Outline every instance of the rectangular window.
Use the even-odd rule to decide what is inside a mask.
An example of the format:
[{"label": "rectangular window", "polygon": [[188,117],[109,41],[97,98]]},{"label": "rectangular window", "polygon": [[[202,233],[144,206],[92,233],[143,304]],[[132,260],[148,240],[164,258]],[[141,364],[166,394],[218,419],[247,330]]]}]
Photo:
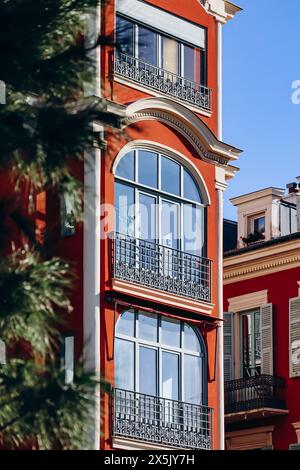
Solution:
[{"label": "rectangular window", "polygon": [[158,53],[157,55],[158,47],[158,34],[150,29],[140,26],[138,26],[138,58],[147,63],[153,65],[158,65]]},{"label": "rectangular window", "polygon": [[[147,64],[159,67],[170,72],[194,82],[206,85],[206,49],[186,44],[178,40],[159,33],[159,32],[129,20],[121,16],[117,15],[116,20],[116,36],[117,46],[121,52],[129,56],[138,58]],[[140,63],[139,67],[149,69]]]},{"label": "rectangular window", "polygon": [[177,75],[180,74],[179,67],[179,43],[175,40],[163,36],[161,40],[162,40],[162,68]]},{"label": "rectangular window", "polygon": [[117,15],[116,20],[116,41],[117,45],[122,53],[132,56],[134,55],[134,23],[129,20]]},{"label": "rectangular window", "polygon": [[134,344],[133,342],[117,338],[115,341],[115,387],[125,390],[134,390],[134,372],[135,368],[134,353]]},{"label": "rectangular window", "polygon": [[63,338],[62,351],[62,366],[65,370],[65,382],[70,385],[73,381],[74,377],[74,335],[68,335]]},{"label": "rectangular window", "polygon": [[256,310],[250,311],[241,314],[241,340],[242,362],[242,369],[244,378],[255,376],[261,374],[261,318],[260,309]]},{"label": "rectangular window", "polygon": [[68,194],[63,194],[61,197],[61,236],[64,237],[72,236],[76,234],[76,214],[75,199],[72,195]]},{"label": "rectangular window", "polygon": [[263,216],[254,219],[254,232],[264,233],[265,231],[265,217]]}]

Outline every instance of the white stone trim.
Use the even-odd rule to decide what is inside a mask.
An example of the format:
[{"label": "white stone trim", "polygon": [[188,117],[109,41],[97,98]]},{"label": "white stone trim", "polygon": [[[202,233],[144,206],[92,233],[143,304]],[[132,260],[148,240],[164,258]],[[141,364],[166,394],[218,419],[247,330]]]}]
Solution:
[{"label": "white stone trim", "polygon": [[268,304],[268,290],[264,290],[255,292],[231,298],[228,299],[229,306],[228,311],[232,312],[237,313],[259,307],[262,305]]},{"label": "white stone trim", "polygon": [[205,48],[206,44],[206,32],[205,28],[190,22],[147,3],[136,0],[116,0],[116,11],[125,15],[130,18],[161,31],[165,33],[201,48]]},{"label": "white stone trim", "polygon": [[234,161],[238,159],[242,151],[236,148],[218,140],[214,134],[197,115],[184,106],[168,98],[162,97],[158,98],[147,98],[139,100],[129,105],[126,110],[127,122],[128,124],[143,120],[156,120],[163,122],[179,131],[194,147],[202,159],[226,166],[230,161]]}]

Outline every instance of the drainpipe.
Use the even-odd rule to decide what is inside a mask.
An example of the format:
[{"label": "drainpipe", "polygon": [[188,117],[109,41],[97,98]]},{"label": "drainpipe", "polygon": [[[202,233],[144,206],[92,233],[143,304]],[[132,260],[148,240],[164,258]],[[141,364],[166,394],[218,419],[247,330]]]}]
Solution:
[{"label": "drainpipe", "polygon": [[[101,151],[97,149],[89,149],[85,151],[84,166],[84,213],[83,236],[83,357],[85,371],[100,379],[100,373],[100,171]],[[89,432],[89,443],[88,448],[92,450],[100,450],[100,386],[96,386],[90,419],[91,426]],[[91,53],[95,66],[93,82],[85,85],[85,96],[100,96],[100,46]],[[86,38],[87,44],[93,44],[100,32],[100,23],[101,17],[100,6],[99,4],[96,11],[87,18],[87,31]]]}]

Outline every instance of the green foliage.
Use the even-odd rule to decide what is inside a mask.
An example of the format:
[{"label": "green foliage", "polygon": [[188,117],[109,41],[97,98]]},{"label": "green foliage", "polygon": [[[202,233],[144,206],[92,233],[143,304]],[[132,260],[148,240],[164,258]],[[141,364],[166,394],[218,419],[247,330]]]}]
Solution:
[{"label": "green foliage", "polygon": [[16,252],[0,261],[0,338],[5,341],[7,346],[11,346],[18,341],[23,340],[27,341],[38,354],[44,355],[53,351],[58,338],[58,324],[62,322],[64,310],[71,311],[71,305],[66,293],[71,286],[72,274],[69,265],[56,258],[50,260],[42,261],[34,251],[24,249]]},{"label": "green foliage", "polygon": [[2,435],[2,442],[6,448],[17,448],[27,443],[39,449],[81,449],[87,447],[90,429],[87,423],[92,422],[91,410],[93,410],[94,394],[97,381],[89,375],[84,373],[80,368],[75,371],[75,383],[65,383],[65,371],[52,362],[42,367],[31,361],[18,360],[11,360],[11,361],[0,369],[0,435]]},{"label": "green foliage", "polygon": [[[104,146],[93,130],[93,122],[97,121],[114,128],[120,128],[121,124],[119,118],[106,111],[106,102],[96,97],[85,98],[83,91],[86,84],[92,81],[95,68],[92,57],[97,45],[111,42],[110,38],[96,37],[87,45],[83,39],[87,15],[99,5],[99,0],[0,0],[0,80],[5,81],[7,92],[6,105],[0,105],[0,169],[14,174],[20,180],[27,180],[35,191],[51,189],[61,193],[71,194],[75,200],[77,212],[82,208],[82,184],[72,175],[71,164],[83,161],[85,148]],[[58,343],[59,327],[71,308],[68,296],[74,278],[68,264],[58,259],[45,259],[36,241],[34,228],[26,219],[18,206],[17,185],[15,201],[0,201],[0,248],[7,247],[11,234],[9,229],[11,220],[21,229],[31,247],[23,247],[0,260],[0,338],[5,341],[9,351],[7,364],[0,367],[0,444],[7,448],[17,448],[27,444],[39,449],[81,449],[87,445],[96,381],[79,367],[75,372],[73,384],[65,384],[65,372],[56,364],[54,350]],[[31,358],[19,358],[14,346],[28,344]]]}]

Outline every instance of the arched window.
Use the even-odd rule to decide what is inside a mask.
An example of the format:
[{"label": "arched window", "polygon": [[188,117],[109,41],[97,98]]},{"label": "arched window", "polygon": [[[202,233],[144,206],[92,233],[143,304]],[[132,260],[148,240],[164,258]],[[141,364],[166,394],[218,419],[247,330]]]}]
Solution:
[{"label": "arched window", "polygon": [[119,389],[133,391],[147,395],[156,396],[169,400],[180,401],[197,405],[206,405],[206,356],[204,343],[201,336],[190,325],[185,322],[141,311],[127,310],[121,315],[116,326],[115,349],[115,386]]},{"label": "arched window", "polygon": [[139,149],[130,151],[122,157],[117,166],[115,174],[115,197],[116,219],[116,232],[133,237],[157,243],[166,247],[199,256],[205,256],[205,205],[201,194],[195,180],[189,170],[170,157],[152,151]]}]

